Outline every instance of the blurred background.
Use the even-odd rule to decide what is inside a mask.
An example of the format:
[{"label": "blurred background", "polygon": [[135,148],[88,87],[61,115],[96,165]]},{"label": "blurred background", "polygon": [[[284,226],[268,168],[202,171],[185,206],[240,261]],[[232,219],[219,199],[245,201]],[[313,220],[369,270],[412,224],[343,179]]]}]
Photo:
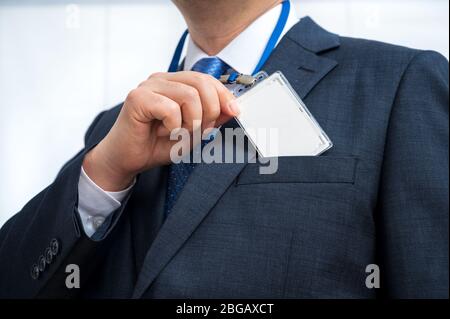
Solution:
[{"label": "blurred background", "polygon": [[[186,26],[170,0],[0,0],[0,222],[0,226],[36,194],[51,183],[61,166],[82,147],[84,132],[97,113],[121,102],[130,90],[154,72],[166,70],[179,37]],[[299,17],[308,15],[325,28],[341,35],[366,38],[399,44],[416,48],[436,50],[449,58],[449,0],[295,0],[294,5]]]}]

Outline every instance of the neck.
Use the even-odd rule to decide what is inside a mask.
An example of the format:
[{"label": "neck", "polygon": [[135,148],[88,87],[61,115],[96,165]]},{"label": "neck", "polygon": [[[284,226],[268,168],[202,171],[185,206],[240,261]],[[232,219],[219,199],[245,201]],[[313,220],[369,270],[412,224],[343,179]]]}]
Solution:
[{"label": "neck", "polygon": [[187,22],[191,38],[196,44],[200,48],[207,54],[211,56],[217,55],[221,51],[234,39],[259,17],[282,2],[282,0],[216,0],[212,6],[211,2],[202,0],[174,0]]}]

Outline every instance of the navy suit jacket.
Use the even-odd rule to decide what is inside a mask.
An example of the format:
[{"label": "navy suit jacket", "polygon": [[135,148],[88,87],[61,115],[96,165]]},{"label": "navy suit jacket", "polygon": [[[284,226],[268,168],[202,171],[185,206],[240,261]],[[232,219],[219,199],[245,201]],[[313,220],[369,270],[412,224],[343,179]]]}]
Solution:
[{"label": "navy suit jacket", "polygon": [[[84,234],[77,213],[77,186],[84,155],[104,138],[117,118],[121,105],[99,115],[86,133],[86,147],[65,165],[53,183],[33,199],[2,227],[0,234],[0,298],[24,297],[181,298],[373,298],[381,296],[400,298],[448,298],[448,282],[449,148],[448,61],[436,52],[415,50],[371,41],[341,37],[323,30],[309,18],[304,18],[284,37],[263,69],[270,73],[281,70],[334,143],[334,147],[320,157],[280,157],[278,171],[272,175],[259,175],[259,165],[254,163],[198,165],[189,179],[169,217],[162,220],[167,180],[167,167],[152,169],[140,175],[136,185],[121,207],[92,240]],[[67,264],[78,264],[81,272],[81,288],[69,290],[65,285]],[[380,270],[381,289],[366,288],[366,265],[377,264]],[[41,270],[32,267],[49,254],[48,262],[42,264]]]}]

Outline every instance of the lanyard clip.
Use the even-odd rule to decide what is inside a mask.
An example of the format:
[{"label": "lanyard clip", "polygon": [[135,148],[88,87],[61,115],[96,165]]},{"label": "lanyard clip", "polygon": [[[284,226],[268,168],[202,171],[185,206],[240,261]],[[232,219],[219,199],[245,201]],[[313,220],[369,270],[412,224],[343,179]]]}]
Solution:
[{"label": "lanyard clip", "polygon": [[244,75],[237,73],[234,75],[232,74],[223,76],[220,80],[229,90],[232,94],[238,97],[250,90],[261,82],[269,76],[265,71],[261,71],[254,75],[255,76]]},{"label": "lanyard clip", "polygon": [[251,86],[255,84],[257,79],[254,77],[250,75],[246,75],[235,72],[230,74],[224,75],[222,75],[219,80],[224,84],[239,84],[247,86]]}]

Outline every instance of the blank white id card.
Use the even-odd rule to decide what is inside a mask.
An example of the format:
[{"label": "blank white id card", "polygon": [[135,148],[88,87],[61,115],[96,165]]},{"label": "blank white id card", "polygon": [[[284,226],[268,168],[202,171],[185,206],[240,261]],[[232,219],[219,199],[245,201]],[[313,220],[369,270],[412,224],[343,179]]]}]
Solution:
[{"label": "blank white id card", "polygon": [[236,119],[250,141],[258,152],[260,156],[264,158],[290,156],[317,156],[331,148],[333,144],[329,138],[308,110],[303,102],[293,89],[281,72],[277,72],[260,82],[255,86],[236,99],[242,112]]}]

